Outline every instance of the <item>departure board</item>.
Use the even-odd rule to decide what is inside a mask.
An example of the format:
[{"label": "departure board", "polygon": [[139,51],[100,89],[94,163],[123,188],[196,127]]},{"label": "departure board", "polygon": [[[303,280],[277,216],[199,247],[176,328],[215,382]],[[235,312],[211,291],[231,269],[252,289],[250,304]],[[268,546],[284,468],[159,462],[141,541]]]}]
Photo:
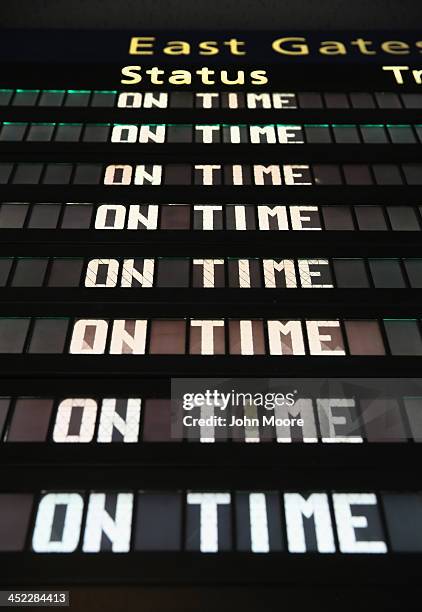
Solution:
[{"label": "departure board", "polygon": [[0,39],[0,266],[0,555],[2,582],[5,586],[104,585],[282,585],[376,586],[380,590],[418,580],[422,558],[422,485],[420,475],[422,428],[422,69],[422,42],[415,32],[215,32],[35,31],[18,34],[5,31]]}]

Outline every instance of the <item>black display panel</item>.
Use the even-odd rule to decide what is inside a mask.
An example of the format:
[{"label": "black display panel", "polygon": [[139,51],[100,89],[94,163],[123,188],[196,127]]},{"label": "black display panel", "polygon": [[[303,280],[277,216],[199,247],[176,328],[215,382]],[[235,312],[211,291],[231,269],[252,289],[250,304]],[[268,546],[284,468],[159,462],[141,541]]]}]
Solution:
[{"label": "black display panel", "polygon": [[[419,468],[422,433],[422,315],[421,310],[422,146],[420,42],[417,32],[313,33],[118,32],[63,34],[63,44],[47,32],[33,32],[18,46],[7,32],[1,40],[0,141],[0,458],[3,467],[0,491],[0,556],[3,586],[106,585],[253,585],[259,588],[372,588],[381,590],[417,582],[422,552],[422,506]],[[244,400],[223,426],[214,421],[222,406],[216,400],[192,405],[183,421],[177,389],[194,394],[197,384],[241,390],[244,383],[257,380],[266,388],[280,378],[293,400],[272,408],[276,420],[262,422],[256,400]]]}]

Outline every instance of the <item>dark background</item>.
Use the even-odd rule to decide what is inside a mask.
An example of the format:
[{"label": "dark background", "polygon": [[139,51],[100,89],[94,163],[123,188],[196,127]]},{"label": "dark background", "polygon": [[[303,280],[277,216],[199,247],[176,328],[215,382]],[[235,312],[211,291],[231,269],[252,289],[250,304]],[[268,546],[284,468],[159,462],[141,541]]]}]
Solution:
[{"label": "dark background", "polygon": [[[256,29],[278,30],[282,33],[291,30],[302,33],[308,30],[352,30],[357,37],[360,30],[414,29],[419,25],[422,14],[422,3],[418,0],[73,0],[0,0],[0,28],[129,29],[139,31],[151,29],[167,29],[178,30],[182,33],[190,29]],[[196,586],[189,586],[189,575],[185,585],[153,587],[147,585],[136,587],[91,587],[87,575],[87,586],[71,587],[72,600],[71,611],[125,611],[141,609],[147,612],[171,611],[184,612],[224,610],[278,610],[287,606],[296,611],[307,610],[340,609],[344,612],[361,608],[379,610],[400,610],[411,602],[411,595],[406,587],[387,588],[385,584],[367,586],[351,589],[343,585],[317,586],[305,581],[303,588],[291,585],[255,586],[248,589],[231,586],[217,588]],[[28,568],[22,565],[22,573],[28,572]]]},{"label": "dark background", "polygon": [[16,0],[9,1],[3,0],[0,4],[0,28],[71,28],[146,29],[150,28],[171,29],[225,29],[229,28],[246,29],[314,30],[321,29],[417,29],[419,21],[422,17],[422,3],[418,0],[205,0]]}]

